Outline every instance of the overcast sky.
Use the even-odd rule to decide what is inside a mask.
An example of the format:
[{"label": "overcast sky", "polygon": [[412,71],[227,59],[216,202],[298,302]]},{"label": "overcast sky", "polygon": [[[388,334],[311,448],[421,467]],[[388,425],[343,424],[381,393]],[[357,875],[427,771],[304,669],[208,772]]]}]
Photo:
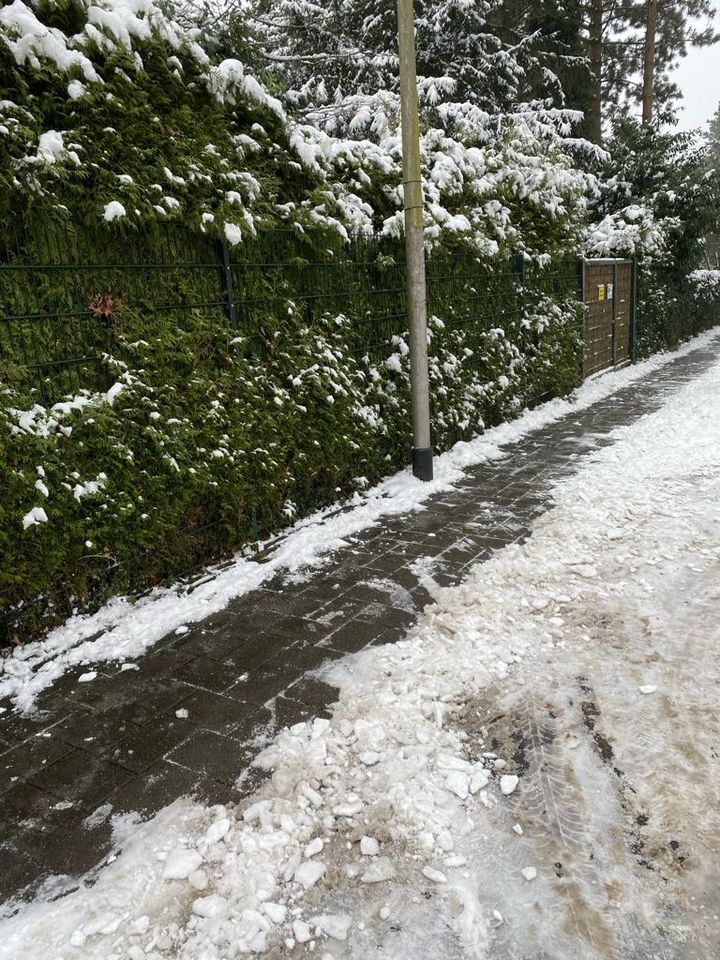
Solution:
[{"label": "overcast sky", "polygon": [[[714,113],[720,101],[720,43],[711,47],[692,50],[686,58],[682,60],[674,77],[684,96],[679,113],[679,125],[681,129],[691,129],[704,124]],[[716,19],[716,27],[720,31],[720,14]]]}]

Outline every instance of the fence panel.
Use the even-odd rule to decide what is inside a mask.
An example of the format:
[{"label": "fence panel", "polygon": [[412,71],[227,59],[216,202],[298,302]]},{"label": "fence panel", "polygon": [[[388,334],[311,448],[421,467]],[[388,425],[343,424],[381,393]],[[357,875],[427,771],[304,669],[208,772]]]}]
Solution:
[{"label": "fence panel", "polygon": [[584,377],[630,361],[632,348],[633,272],[632,262],[628,260],[586,260],[584,267],[585,339]]},{"label": "fence panel", "polygon": [[[244,338],[247,354],[263,363],[297,320],[311,327],[323,318],[345,315],[351,322],[351,347],[357,358],[379,363],[387,357],[392,338],[406,331],[406,303],[403,242],[393,238],[358,238],[348,245],[339,237],[310,238],[291,230],[267,231],[230,249],[226,243],[170,225],[141,234],[50,223],[35,231],[12,223],[0,229],[0,359],[6,375],[34,390],[41,403],[52,403],[71,393],[108,389],[112,374],[102,357],[112,353],[118,319],[129,309],[152,325],[154,316],[173,313],[181,324],[191,310],[216,319],[229,338]],[[541,268],[526,268],[522,256],[490,266],[469,253],[443,251],[428,258],[428,314],[440,317],[445,327],[461,335],[476,364],[481,364],[487,333],[500,328],[517,337],[526,311],[531,311],[539,296],[580,298],[576,260]]]}]

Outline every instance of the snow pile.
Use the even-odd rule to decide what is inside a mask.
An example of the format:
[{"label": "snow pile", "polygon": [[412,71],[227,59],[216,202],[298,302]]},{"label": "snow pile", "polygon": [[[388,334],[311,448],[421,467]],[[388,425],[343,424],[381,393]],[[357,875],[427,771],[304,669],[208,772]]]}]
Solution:
[{"label": "snow pile", "polygon": [[[424,956],[432,942],[439,956],[485,957],[504,916],[489,906],[496,883],[510,880],[488,875],[485,861],[473,855],[498,810],[512,822],[513,804],[526,788],[509,759],[489,748],[476,708],[484,697],[525,681],[520,665],[527,656],[562,662],[593,642],[581,626],[590,611],[610,597],[650,597],[662,584],[644,572],[660,561],[710,568],[719,558],[707,505],[717,501],[720,470],[719,364],[654,414],[615,432],[617,443],[596,453],[592,462],[558,489],[558,505],[541,518],[530,541],[506,548],[472,574],[461,587],[445,590],[405,641],[342,660],[326,676],[342,688],[332,720],[318,719],[284,730],[256,761],[272,775],[262,791],[238,809],[177,802],[129,837],[126,822],[122,855],[90,885],[54,903],[29,905],[2,923],[0,958],[64,956],[81,947],[84,960],[163,958],[215,960],[238,954],[260,955],[299,948],[298,956]],[[507,853],[514,884],[533,884],[559,865],[531,863]],[[528,904],[527,930],[537,929],[537,905]],[[594,946],[578,948],[577,957],[601,957]],[[524,830],[516,823],[507,844],[519,844]],[[400,916],[391,931],[384,923],[395,912]]]}]

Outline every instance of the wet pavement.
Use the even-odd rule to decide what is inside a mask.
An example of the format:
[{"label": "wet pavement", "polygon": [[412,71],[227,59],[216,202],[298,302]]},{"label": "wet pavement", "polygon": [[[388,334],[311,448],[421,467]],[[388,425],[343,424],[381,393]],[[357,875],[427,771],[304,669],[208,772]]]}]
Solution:
[{"label": "wet pavement", "polygon": [[26,717],[7,711],[0,719],[0,900],[36,892],[49,876],[82,874],[112,851],[110,813],[137,811],[148,815],[189,792],[212,802],[227,802],[249,793],[257,782],[249,764],[261,745],[279,728],[326,711],[336,692],[313,677],[313,671],[329,660],[371,645],[398,640],[431,600],[423,573],[423,558],[433,559],[432,580],[442,586],[462,582],[468,569],[508,544],[528,538],[535,519],[547,509],[553,483],[572,472],[589,452],[611,441],[610,432],[658,408],[672,392],[710,367],[717,357],[717,344],[691,352],[586,410],[572,413],[509,447],[505,459],[473,467],[453,491],[428,500],[423,511],[393,518],[366,531],[300,583],[279,577],[178,636],[172,633],[127,671],[110,664],[100,666],[93,683],[77,683],[82,669],[69,672],[39,699],[37,713]]}]

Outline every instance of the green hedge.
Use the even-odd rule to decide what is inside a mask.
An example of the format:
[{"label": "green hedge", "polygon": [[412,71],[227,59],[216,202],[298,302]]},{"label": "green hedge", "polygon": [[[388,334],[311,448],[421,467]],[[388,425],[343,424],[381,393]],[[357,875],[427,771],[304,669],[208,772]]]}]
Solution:
[{"label": "green hedge", "polygon": [[[272,264],[268,252],[236,254],[233,273],[243,292],[235,330],[219,305],[199,306],[208,295],[206,274],[187,270],[171,308],[157,310],[177,284],[173,271],[120,296],[122,271],[116,271],[111,315],[98,319],[108,349],[96,363],[76,367],[85,389],[75,407],[43,403],[57,373],[40,383],[37,371],[9,353],[13,340],[6,338],[0,381],[4,392],[0,452],[0,607],[10,640],[24,640],[74,609],[88,609],[113,593],[142,590],[225,554],[382,478],[407,463],[410,449],[409,364],[397,250],[360,244],[348,252],[323,246],[315,237],[313,246],[290,241],[297,256],[289,261],[285,239]],[[581,326],[573,266],[559,265],[526,276],[524,289],[508,263],[494,268],[471,257],[446,252],[430,262],[430,364],[435,448],[441,450],[517,413],[545,396],[567,392],[579,382],[581,363]],[[59,303],[77,280],[70,270],[52,274]],[[48,519],[23,528],[23,519],[40,507]],[[32,431],[21,426],[21,413],[37,407]]]}]

